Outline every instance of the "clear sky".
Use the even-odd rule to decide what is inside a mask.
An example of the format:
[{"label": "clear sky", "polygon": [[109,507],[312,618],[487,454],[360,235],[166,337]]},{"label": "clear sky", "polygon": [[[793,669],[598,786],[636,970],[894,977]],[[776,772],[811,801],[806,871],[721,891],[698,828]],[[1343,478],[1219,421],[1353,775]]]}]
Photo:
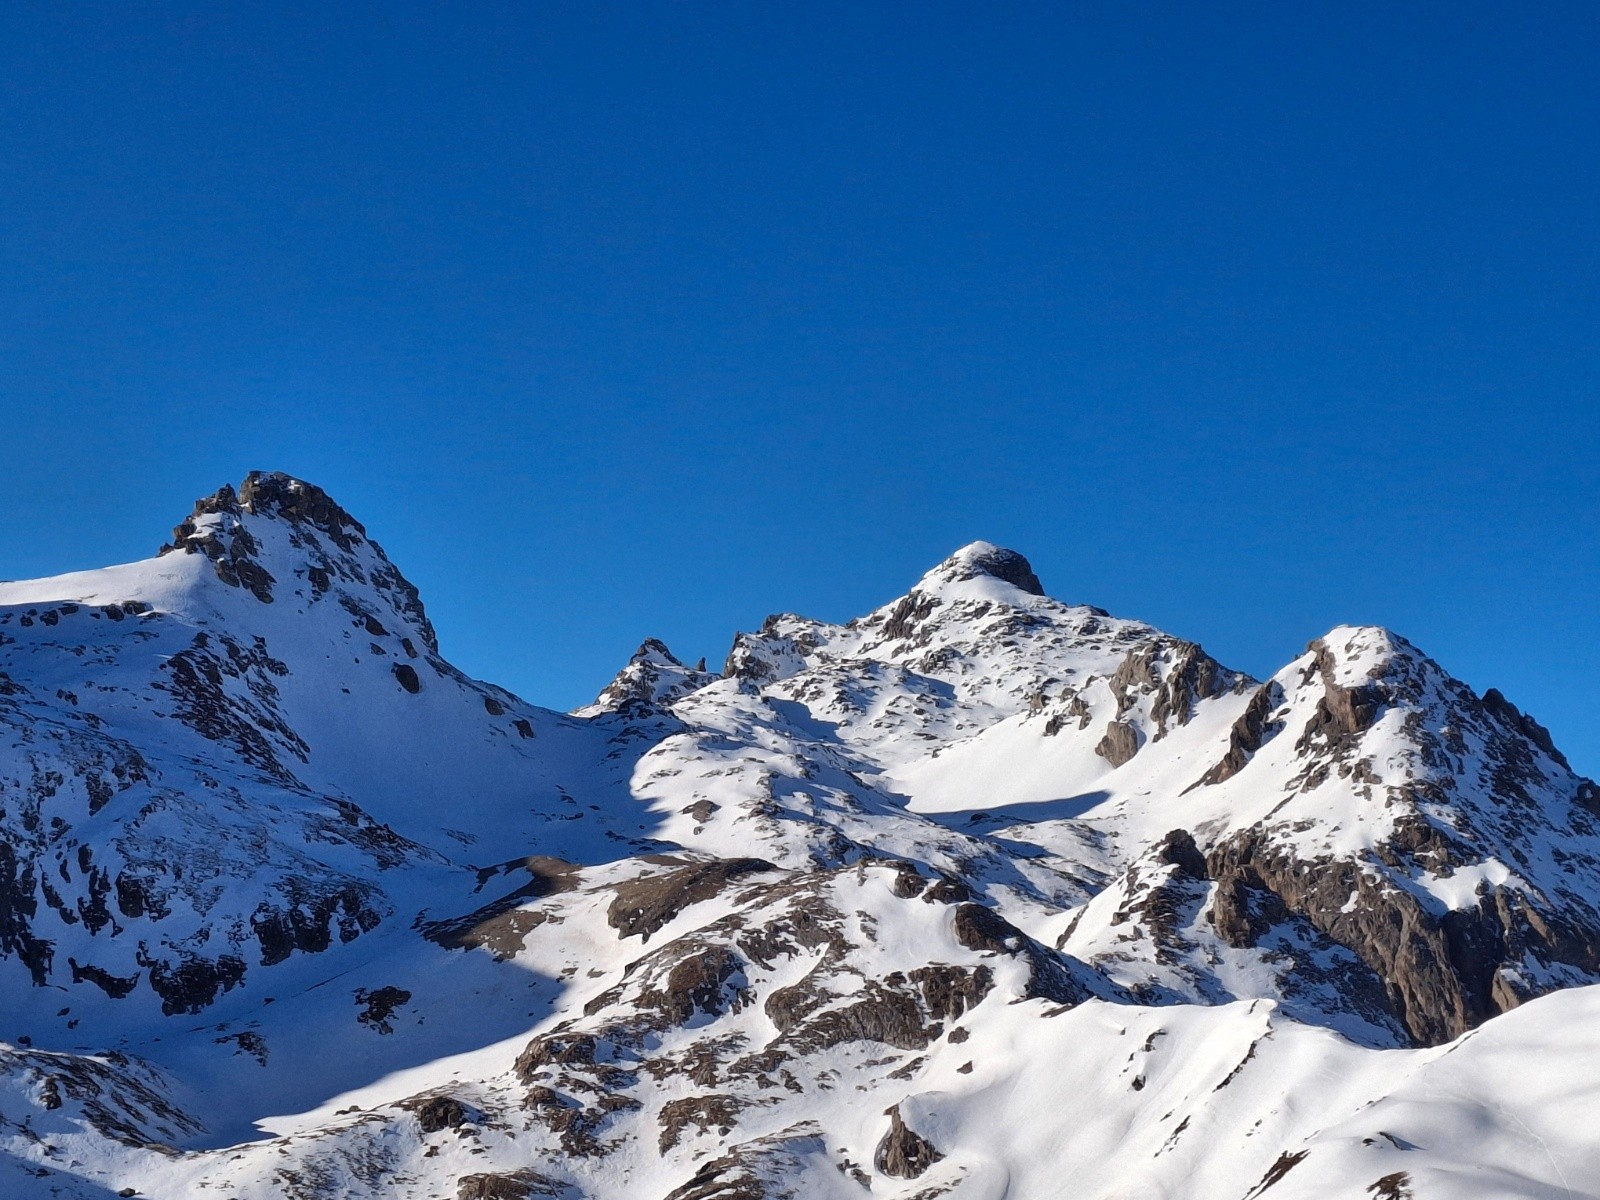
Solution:
[{"label": "clear sky", "polygon": [[894,597],[957,545],[982,536],[1028,553],[1051,593],[1151,621],[1261,675],[1340,621],[1394,626],[1477,688],[1495,685],[1550,726],[1579,769],[1600,775],[1600,7],[1585,3],[635,3],[12,3],[0,10],[0,576],[18,578],[148,556],[201,493],[263,467],[318,481],[353,511],[423,590],[448,655],[465,669],[558,708],[588,700],[647,634],[718,662],[734,632],[781,608],[841,620]]}]

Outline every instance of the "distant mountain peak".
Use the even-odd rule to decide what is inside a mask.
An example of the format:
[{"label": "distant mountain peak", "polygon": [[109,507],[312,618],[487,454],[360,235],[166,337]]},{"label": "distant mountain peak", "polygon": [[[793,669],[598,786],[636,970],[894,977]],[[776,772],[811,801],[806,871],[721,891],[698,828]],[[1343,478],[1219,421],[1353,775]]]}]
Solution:
[{"label": "distant mountain peak", "polygon": [[662,640],[648,637],[630,658],[627,664],[590,705],[578,710],[579,715],[593,716],[629,708],[635,710],[665,708],[684,696],[718,679],[718,675],[707,671],[704,657],[693,667],[689,667],[676,657]]}]

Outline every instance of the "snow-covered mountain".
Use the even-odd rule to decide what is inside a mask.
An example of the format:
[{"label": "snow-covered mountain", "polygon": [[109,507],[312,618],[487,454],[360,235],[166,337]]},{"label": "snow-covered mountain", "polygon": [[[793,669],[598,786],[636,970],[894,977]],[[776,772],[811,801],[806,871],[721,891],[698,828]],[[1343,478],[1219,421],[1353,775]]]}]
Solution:
[{"label": "snow-covered mountain", "polygon": [[261,473],[200,501],[157,558],[0,588],[0,1196],[738,1200],[790,1197],[1006,1198],[1600,1197],[1600,788],[1573,773],[1542,727],[1494,690],[1479,697],[1405,640],[1381,628],[1336,628],[1265,682],[1226,668],[1191,643],[1089,606],[1051,600],[1023,556],[982,542],[963,547],[890,604],[842,626],[785,614],[737,636],[721,672],[687,666],[651,638],[588,707],[562,715],[465,676],[443,659],[419,595],[359,523],[312,484]]}]

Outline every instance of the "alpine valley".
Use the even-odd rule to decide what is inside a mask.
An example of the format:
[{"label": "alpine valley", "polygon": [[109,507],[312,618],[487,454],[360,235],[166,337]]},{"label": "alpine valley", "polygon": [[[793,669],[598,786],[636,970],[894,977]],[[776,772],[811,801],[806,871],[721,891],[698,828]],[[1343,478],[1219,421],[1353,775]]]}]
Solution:
[{"label": "alpine valley", "polygon": [[358,522],[316,486],[261,472],[200,501],[155,558],[0,588],[0,1196],[623,1200],[1327,1200],[1600,1197],[1600,788],[1575,774],[1543,728],[1493,689],[1479,696],[1404,639],[1379,627],[1336,627],[1267,680],[1252,679],[1148,625],[1049,597],[1022,555],[982,542],[962,547],[891,603],[841,626],[784,613],[735,638],[722,669],[686,665],[651,639],[586,709],[559,714],[466,676],[443,658],[419,594]]}]

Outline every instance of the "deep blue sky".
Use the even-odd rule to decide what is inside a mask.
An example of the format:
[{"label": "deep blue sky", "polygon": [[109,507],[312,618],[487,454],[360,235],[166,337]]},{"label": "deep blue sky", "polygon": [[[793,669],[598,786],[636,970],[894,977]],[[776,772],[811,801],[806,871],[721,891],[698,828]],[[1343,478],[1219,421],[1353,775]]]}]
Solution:
[{"label": "deep blue sky", "polygon": [[305,4],[6,4],[0,19],[0,577],[24,577],[148,556],[198,495],[260,466],[316,480],[359,516],[423,590],[449,655],[466,669],[560,708],[588,699],[646,634],[718,661],[733,634],[779,608],[844,619],[892,598],[956,545],[981,536],[1027,552],[1052,593],[1153,621],[1253,673],[1268,673],[1336,622],[1382,622],[1406,634],[1476,687],[1496,685],[1551,726],[1580,769],[1600,774],[1600,234],[1600,10],[1592,4]]}]

